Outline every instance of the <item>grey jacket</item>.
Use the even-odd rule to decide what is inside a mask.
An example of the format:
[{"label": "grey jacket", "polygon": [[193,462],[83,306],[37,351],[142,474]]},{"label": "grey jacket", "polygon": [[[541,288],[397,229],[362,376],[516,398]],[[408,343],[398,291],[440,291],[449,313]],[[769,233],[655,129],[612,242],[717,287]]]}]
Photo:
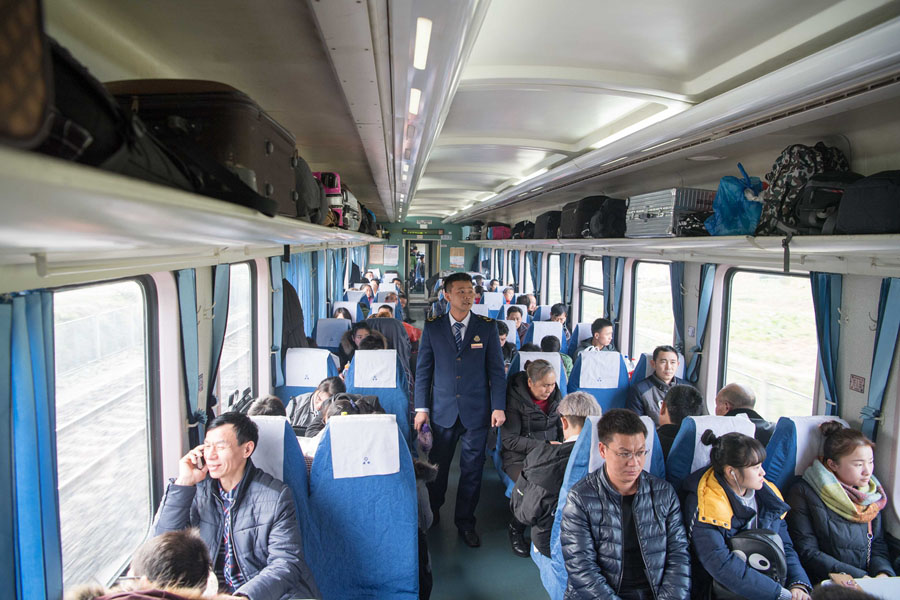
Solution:
[{"label": "grey jacket", "polygon": [[[297,522],[295,506],[290,489],[281,482],[256,467],[248,459],[244,476],[237,489],[236,501],[232,514],[232,535],[237,563],[247,582],[236,591],[248,596],[252,600],[285,600],[296,597],[305,598],[319,597],[318,590],[304,558],[301,536]],[[169,483],[154,522],[153,535],[195,526],[209,549],[211,562],[216,563],[224,531],[224,515],[222,502],[218,494],[218,481],[208,477],[195,486],[183,486]]]},{"label": "grey jacket", "polygon": [[626,407],[641,415],[648,415],[652,420],[657,428],[659,425],[659,413],[661,404],[669,389],[676,385],[691,385],[688,381],[675,377],[670,384],[664,383],[653,373],[644,379],[632,385],[629,389]]}]

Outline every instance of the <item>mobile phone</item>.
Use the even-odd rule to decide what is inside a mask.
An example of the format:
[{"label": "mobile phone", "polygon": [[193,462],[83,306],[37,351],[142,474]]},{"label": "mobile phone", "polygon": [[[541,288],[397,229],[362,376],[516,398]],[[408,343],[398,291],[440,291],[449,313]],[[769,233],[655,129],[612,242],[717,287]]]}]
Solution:
[{"label": "mobile phone", "polygon": [[198,469],[202,470],[204,468],[205,464],[205,460],[202,454],[201,454],[196,464]]}]

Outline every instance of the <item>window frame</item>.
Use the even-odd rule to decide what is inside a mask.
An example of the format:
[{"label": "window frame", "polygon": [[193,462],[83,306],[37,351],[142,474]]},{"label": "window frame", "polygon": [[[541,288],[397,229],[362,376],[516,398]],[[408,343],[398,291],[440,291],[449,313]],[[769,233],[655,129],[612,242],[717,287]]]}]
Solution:
[{"label": "window frame", "polygon": [[546,252],[545,267],[544,287],[542,291],[542,295],[546,300],[546,304],[552,305],[557,302],[550,302],[550,296],[551,284],[550,279],[551,271],[550,264],[553,257],[555,256],[557,261],[556,280],[556,288],[559,292],[559,298],[558,302],[562,302],[562,291],[560,281],[561,257],[562,252]]},{"label": "window frame", "polygon": [[[250,307],[251,368],[251,395],[258,398],[258,300],[256,291],[257,287],[257,268],[256,263],[253,259],[229,264],[229,270],[232,266],[245,264],[249,266],[250,280],[250,294],[251,298]],[[215,393],[220,411],[225,408],[224,403],[226,399],[222,397],[220,375],[222,366],[221,357],[215,377]],[[229,308],[231,303],[231,298],[229,293]],[[226,326],[226,337],[227,335],[227,324]]]},{"label": "window frame", "polygon": [[[579,285],[579,292],[578,296],[579,304],[578,311],[579,313],[577,322],[583,322],[584,314],[583,292],[595,293],[601,297],[605,307],[605,291],[603,287],[598,288],[590,285],[585,285],[585,268],[587,262],[595,262],[600,263],[602,271],[602,258],[582,255],[580,262]],[[604,282],[601,279],[601,284]]]},{"label": "window frame", "polygon": [[[640,264],[656,264],[663,265],[668,267],[672,262],[667,261],[636,259],[632,262],[631,269],[631,291],[629,313],[630,324],[629,331],[629,351],[628,356],[635,357],[635,337],[637,329],[635,317],[637,293],[637,271]],[[674,327],[671,336],[670,345],[674,345],[675,336]],[[669,276],[671,286],[671,272]],[[674,312],[672,316],[674,321]]]}]

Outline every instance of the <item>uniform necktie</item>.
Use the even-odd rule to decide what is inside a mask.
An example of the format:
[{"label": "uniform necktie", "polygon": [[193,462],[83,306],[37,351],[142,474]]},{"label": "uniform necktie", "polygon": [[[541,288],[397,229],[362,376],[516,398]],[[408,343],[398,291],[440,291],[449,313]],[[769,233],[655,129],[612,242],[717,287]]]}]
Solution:
[{"label": "uniform necktie", "polygon": [[457,347],[458,351],[461,351],[462,347],[462,337],[461,332],[463,328],[463,324],[457,321],[454,325],[454,334]]}]

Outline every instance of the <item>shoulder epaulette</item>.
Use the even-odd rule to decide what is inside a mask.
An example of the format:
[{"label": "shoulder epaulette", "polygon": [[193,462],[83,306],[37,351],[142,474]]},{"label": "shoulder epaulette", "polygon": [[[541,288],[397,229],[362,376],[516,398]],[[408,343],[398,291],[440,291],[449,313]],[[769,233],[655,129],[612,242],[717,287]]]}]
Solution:
[{"label": "shoulder epaulette", "polygon": [[432,322],[437,320],[446,315],[437,315],[439,316],[434,316],[427,318],[426,322]]},{"label": "shoulder epaulette", "polygon": [[479,317],[484,321],[487,322],[494,322],[494,319],[488,317],[483,315],[476,315]]}]

